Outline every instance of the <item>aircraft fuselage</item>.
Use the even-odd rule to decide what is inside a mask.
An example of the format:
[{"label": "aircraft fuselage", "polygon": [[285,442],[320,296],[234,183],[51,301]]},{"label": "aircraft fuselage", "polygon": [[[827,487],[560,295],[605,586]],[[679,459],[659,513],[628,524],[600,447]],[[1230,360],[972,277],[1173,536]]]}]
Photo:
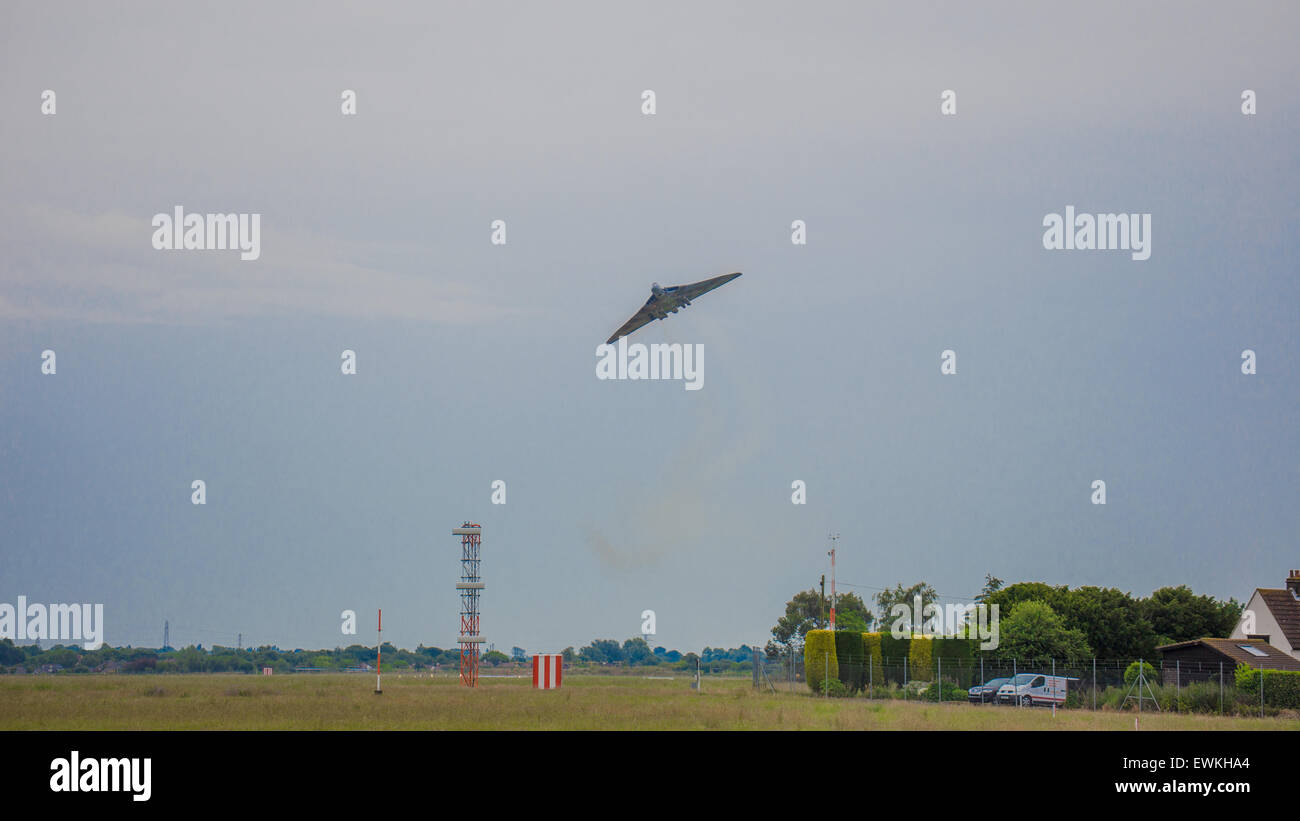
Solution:
[{"label": "aircraft fuselage", "polygon": [[669,313],[675,313],[681,308],[689,306],[691,302],[678,294],[678,286],[663,288],[656,283],[651,285],[651,295],[646,304],[651,310],[652,315],[657,319],[664,319]]}]

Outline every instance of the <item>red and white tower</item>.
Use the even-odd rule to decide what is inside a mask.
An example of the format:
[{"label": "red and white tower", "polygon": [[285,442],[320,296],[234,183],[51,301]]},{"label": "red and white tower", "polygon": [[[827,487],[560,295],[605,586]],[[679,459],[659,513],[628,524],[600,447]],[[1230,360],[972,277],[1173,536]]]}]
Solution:
[{"label": "red and white tower", "polygon": [[462,552],[461,581],[456,585],[461,599],[459,646],[460,652],[460,680],[463,685],[474,688],[477,684],[480,649],[483,639],[479,633],[480,625],[479,594],[485,587],[480,575],[481,526],[466,521],[461,527],[453,530],[453,535],[461,536]]}]

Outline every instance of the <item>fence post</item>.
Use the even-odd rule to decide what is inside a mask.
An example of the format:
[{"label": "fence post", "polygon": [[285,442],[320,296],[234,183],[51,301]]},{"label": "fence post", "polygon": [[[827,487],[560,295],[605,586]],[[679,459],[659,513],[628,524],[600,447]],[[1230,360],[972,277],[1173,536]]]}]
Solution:
[{"label": "fence post", "polygon": [[1092,710],[1096,710],[1097,689],[1096,666],[1096,658],[1094,655],[1092,662],[1093,673],[1092,678],[1093,678],[1092,699]]},{"label": "fence post", "polygon": [[904,657],[903,662],[903,669],[904,677],[903,687],[905,700],[907,700],[907,684],[909,683],[908,668],[908,661],[907,657]]},{"label": "fence post", "polygon": [[1260,717],[1264,718],[1264,673],[1261,667],[1257,672],[1258,672],[1260,684],[1259,690],[1260,694]]},{"label": "fence post", "polygon": [[1176,660],[1176,698],[1174,707],[1175,711],[1180,711],[1179,703],[1181,699],[1181,659]]},{"label": "fence post", "polygon": [[869,657],[869,669],[870,685],[869,698],[874,698],[874,657]]},{"label": "fence post", "polygon": [[942,658],[940,657],[937,661],[937,672],[936,676],[938,688],[938,700],[941,704],[943,699],[942,694]]},{"label": "fence post", "polygon": [[824,697],[828,697],[829,689],[829,656],[828,651],[824,651],[825,669],[825,675],[822,683],[823,689]]},{"label": "fence post", "polygon": [[1223,715],[1224,709],[1224,693],[1223,670],[1223,662],[1219,661],[1219,666],[1220,702],[1220,715]]}]

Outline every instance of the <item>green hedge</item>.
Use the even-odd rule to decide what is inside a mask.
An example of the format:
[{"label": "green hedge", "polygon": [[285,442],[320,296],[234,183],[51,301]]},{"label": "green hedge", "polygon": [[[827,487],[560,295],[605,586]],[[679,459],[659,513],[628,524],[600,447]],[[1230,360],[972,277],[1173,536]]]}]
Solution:
[{"label": "green hedge", "polygon": [[865,687],[866,669],[865,650],[861,632],[841,630],[834,633],[836,654],[838,661],[838,678],[845,686],[849,694],[854,694]]},{"label": "green hedge", "polygon": [[877,682],[892,681],[900,684],[904,683],[904,661],[908,658],[911,640],[910,636],[902,638],[896,638],[888,631],[879,632],[884,676],[877,675]]},{"label": "green hedge", "polygon": [[936,662],[936,672],[939,668],[939,660],[942,660],[942,669],[943,677],[963,687],[971,686],[978,675],[978,665],[974,662],[978,651],[978,639],[944,637],[933,639],[932,656]]},{"label": "green hedge", "polygon": [[1260,691],[1260,677],[1263,676],[1263,700],[1266,705],[1283,708],[1300,708],[1300,671],[1264,670],[1253,669],[1245,665],[1238,665],[1235,672],[1236,683],[1239,690],[1258,698]]},{"label": "green hedge", "polygon": [[911,641],[909,649],[909,677],[915,681],[932,681],[934,677],[933,650],[933,640],[927,636],[922,635],[914,637]]},{"label": "green hedge", "polygon": [[864,676],[865,686],[871,686],[872,681],[877,687],[886,681],[883,670],[880,634],[876,632],[862,633],[865,652],[868,662],[868,668]]},{"label": "green hedge", "polygon": [[804,665],[806,682],[814,693],[820,693],[822,689],[822,682],[827,673],[827,665],[826,654],[829,654],[829,678],[837,679],[839,670],[837,658],[835,634],[828,630],[808,630],[804,646]]}]

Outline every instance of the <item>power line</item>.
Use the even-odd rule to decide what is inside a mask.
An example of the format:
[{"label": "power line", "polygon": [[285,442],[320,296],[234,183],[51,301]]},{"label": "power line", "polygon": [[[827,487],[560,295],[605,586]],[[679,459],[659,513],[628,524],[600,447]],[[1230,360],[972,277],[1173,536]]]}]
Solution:
[{"label": "power line", "polygon": [[[898,588],[884,588],[845,582],[838,582],[838,584],[850,587],[874,590],[885,592],[895,592]],[[938,598],[943,598],[967,601],[972,601],[979,596],[960,596],[937,593],[933,594]]]}]

